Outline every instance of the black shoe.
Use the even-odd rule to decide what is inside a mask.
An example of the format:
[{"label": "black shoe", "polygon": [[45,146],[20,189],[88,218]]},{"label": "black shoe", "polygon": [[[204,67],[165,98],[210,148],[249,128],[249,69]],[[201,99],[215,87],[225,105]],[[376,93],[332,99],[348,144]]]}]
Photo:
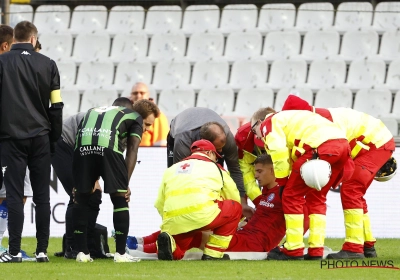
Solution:
[{"label": "black shoe", "polygon": [[66,252],[55,252],[54,255],[56,257],[64,257],[65,253]]},{"label": "black shoe", "polygon": [[337,253],[328,254],[327,257],[327,259],[364,259],[364,254],[360,253],[351,252],[351,251],[342,250]]},{"label": "black shoe", "polygon": [[304,260],[304,256],[289,256],[284,254],[283,252],[275,250],[276,251],[270,251],[267,256],[267,260]]},{"label": "black shoe", "polygon": [[172,248],[170,236],[165,232],[161,232],[163,233],[160,233],[157,239],[158,251],[158,259],[161,260],[173,260]]},{"label": "black shoe", "polygon": [[322,256],[310,256],[309,254],[305,254],[304,256],[304,260],[322,260]]},{"label": "black shoe", "polygon": [[49,260],[46,253],[40,252],[39,254],[35,254],[36,260],[36,262],[49,262]]},{"label": "black shoe", "polygon": [[377,254],[374,246],[368,248],[366,247],[364,247],[364,256],[367,258],[377,258]]},{"label": "black shoe", "polygon": [[76,259],[78,252],[74,250],[70,250],[72,249],[68,250],[67,250],[64,255],[63,255],[65,259]]},{"label": "black shoe", "polygon": [[230,260],[230,259],[229,255],[225,254],[223,254],[222,258],[217,258],[204,254],[203,255],[201,259],[202,260],[207,260],[205,261],[212,260]]},{"label": "black shoe", "polygon": [[0,263],[7,263],[5,262],[14,263],[22,263],[22,257],[21,253],[19,253],[15,256],[12,255],[7,251],[0,255]]}]

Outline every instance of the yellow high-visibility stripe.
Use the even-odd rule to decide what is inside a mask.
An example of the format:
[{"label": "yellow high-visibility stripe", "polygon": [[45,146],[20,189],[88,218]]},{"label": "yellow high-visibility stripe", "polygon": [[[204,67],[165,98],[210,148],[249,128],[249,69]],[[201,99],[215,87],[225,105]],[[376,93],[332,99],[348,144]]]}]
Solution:
[{"label": "yellow high-visibility stripe", "polygon": [[207,201],[206,203],[194,205],[186,207],[179,209],[166,212],[163,213],[163,219],[167,219],[181,215],[183,215],[195,212],[205,208],[213,206],[216,203],[213,201]]},{"label": "yellow high-visibility stripe", "polygon": [[323,247],[324,245],[324,241],[326,233],[326,216],[321,214],[311,214],[309,215],[310,221],[310,226],[309,230],[310,230],[308,242],[310,248],[314,248]]},{"label": "yellow high-visibility stripe", "polygon": [[370,148],[370,147],[362,143],[363,142],[356,141],[356,144],[351,151],[351,157],[354,159],[362,149],[369,150]]},{"label": "yellow high-visibility stripe", "polygon": [[363,209],[348,209],[344,210],[344,215],[345,225],[346,235],[345,242],[348,242],[356,244],[364,244],[364,239],[363,218]]},{"label": "yellow high-visibility stripe", "polygon": [[291,250],[299,249],[300,248],[304,248],[303,235],[303,231],[304,215],[302,214],[285,214],[286,230],[286,241],[284,245],[286,249]]},{"label": "yellow high-visibility stripe", "polygon": [[165,199],[167,199],[174,196],[177,196],[191,194],[200,193],[204,193],[204,189],[196,187],[192,188],[187,188],[175,190],[170,191],[165,194]]},{"label": "yellow high-visibility stripe", "polygon": [[50,96],[50,100],[52,104],[57,103],[58,103],[62,102],[61,93],[62,92],[58,89],[59,90],[55,90],[51,91]]},{"label": "yellow high-visibility stripe", "polygon": [[217,247],[223,249],[227,249],[232,238],[232,235],[228,236],[223,236],[212,234],[212,236],[211,234],[207,243],[208,244],[213,247]]},{"label": "yellow high-visibility stripe", "polygon": [[371,227],[370,218],[368,213],[365,213],[363,216],[363,222],[364,238],[364,242],[375,242],[376,240],[373,236]]},{"label": "yellow high-visibility stripe", "polygon": [[225,252],[222,252],[214,250],[211,249],[206,247],[206,249],[205,247],[203,253],[209,256],[216,258],[222,258],[224,253]]}]

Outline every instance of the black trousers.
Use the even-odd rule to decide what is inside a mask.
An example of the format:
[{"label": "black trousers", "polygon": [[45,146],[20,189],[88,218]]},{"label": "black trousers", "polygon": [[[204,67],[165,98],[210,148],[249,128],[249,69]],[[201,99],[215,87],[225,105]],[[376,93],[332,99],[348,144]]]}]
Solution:
[{"label": "black trousers", "polygon": [[42,252],[47,253],[50,227],[50,172],[51,166],[49,136],[45,135],[33,138],[20,140],[13,139],[3,140],[2,142],[1,161],[3,170],[5,169],[3,180],[8,192],[6,196],[9,214],[8,218],[9,240],[9,252],[13,255],[20,253],[22,231],[24,220],[24,206],[23,202],[24,192],[24,179],[27,166],[30,171],[30,177],[33,193],[33,201],[35,205],[36,232],[37,244],[36,253]]},{"label": "black trousers", "polygon": [[[66,242],[67,250],[71,249],[75,250],[76,246],[74,239],[74,235],[73,218],[72,218],[74,199],[72,191],[75,186],[72,169],[74,149],[64,142],[61,137],[57,142],[57,147],[51,159],[51,163],[59,179],[70,198],[65,215],[66,227]],[[101,203],[101,192],[98,190],[90,196],[88,212],[88,245],[89,249],[95,246],[94,242],[95,226],[99,211],[99,207]]]}]

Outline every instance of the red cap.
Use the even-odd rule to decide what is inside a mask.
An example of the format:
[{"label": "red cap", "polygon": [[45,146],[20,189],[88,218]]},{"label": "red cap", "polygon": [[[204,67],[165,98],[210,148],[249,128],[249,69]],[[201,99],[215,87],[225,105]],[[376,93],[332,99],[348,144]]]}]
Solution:
[{"label": "red cap", "polygon": [[217,156],[217,157],[221,158],[221,157],[216,150],[215,146],[209,141],[204,139],[202,139],[194,142],[191,146],[191,151],[192,153],[198,151],[213,151]]},{"label": "red cap", "polygon": [[297,96],[291,94],[291,95],[288,96],[282,108],[282,111],[289,110],[307,110],[312,111],[312,107],[308,102]]}]

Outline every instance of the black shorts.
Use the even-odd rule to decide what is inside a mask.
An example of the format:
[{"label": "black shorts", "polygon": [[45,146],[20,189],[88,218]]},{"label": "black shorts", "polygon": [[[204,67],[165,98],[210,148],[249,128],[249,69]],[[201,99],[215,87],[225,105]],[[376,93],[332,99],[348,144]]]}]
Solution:
[{"label": "black shorts", "polygon": [[73,174],[77,192],[84,193],[90,192],[93,188],[96,180],[102,177],[104,184],[104,193],[113,193],[126,191],[128,187],[128,174],[127,169],[123,155],[105,147],[95,146],[82,146],[75,149],[73,159]]}]

